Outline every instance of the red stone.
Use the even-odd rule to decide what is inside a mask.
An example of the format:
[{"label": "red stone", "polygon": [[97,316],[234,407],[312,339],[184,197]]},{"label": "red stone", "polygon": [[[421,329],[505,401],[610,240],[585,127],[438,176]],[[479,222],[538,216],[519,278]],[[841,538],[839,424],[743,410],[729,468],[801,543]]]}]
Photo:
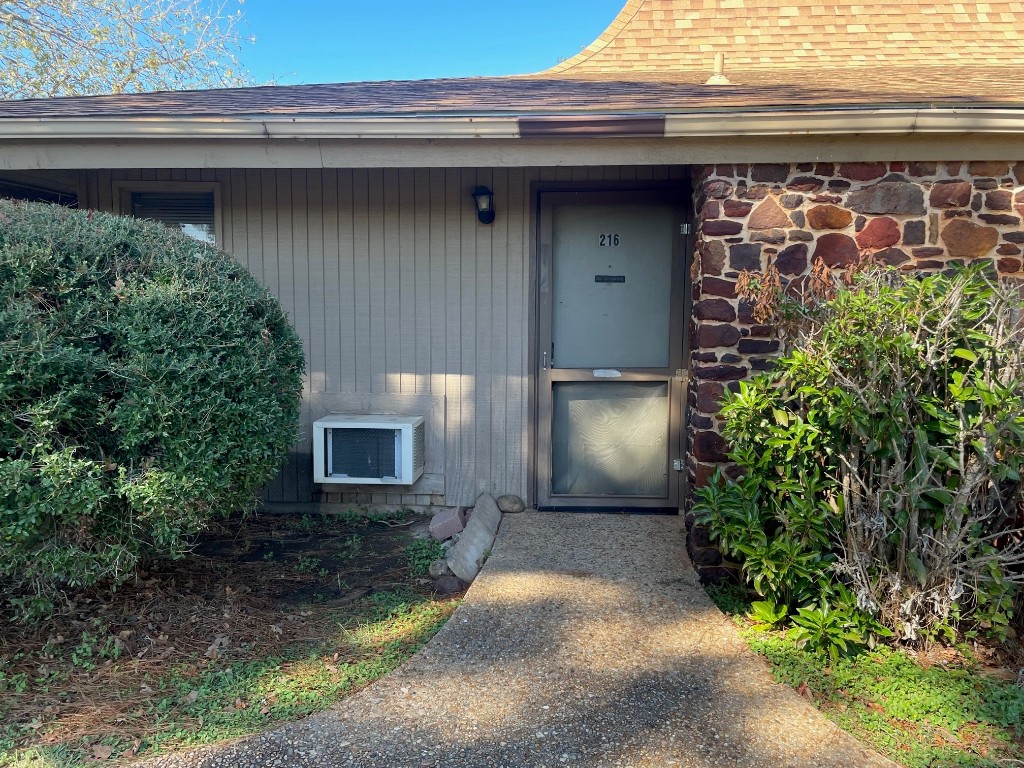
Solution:
[{"label": "red stone", "polygon": [[832,163],[823,163],[825,162],[815,164],[814,172],[816,175],[825,176],[832,176],[835,172],[835,165]]},{"label": "red stone", "polygon": [[1007,211],[1011,210],[1012,194],[1009,190],[993,190],[985,194],[985,207],[990,210],[1001,211]]},{"label": "red stone", "polygon": [[801,176],[793,179],[787,186],[789,189],[801,192],[813,192],[819,190],[824,184],[824,180],[816,177],[806,176]]},{"label": "red stone", "polygon": [[937,171],[937,164],[932,162],[910,162],[907,167],[907,171],[911,177],[919,177],[934,176]]},{"label": "red stone", "polygon": [[720,203],[716,200],[708,200],[702,207],[700,214],[701,218],[706,219],[715,219],[719,217],[720,213]]},{"label": "red stone", "polygon": [[728,460],[724,438],[715,431],[699,431],[693,437],[693,454],[698,461],[716,463],[723,462]]},{"label": "red stone", "polygon": [[700,247],[701,257],[701,270],[706,274],[717,275],[721,274],[725,263],[726,253],[726,247],[724,243],[717,240],[711,241],[704,241]]},{"label": "red stone", "polygon": [[877,262],[892,266],[897,266],[907,262],[910,258],[904,251],[898,248],[888,248],[874,253],[874,257]]},{"label": "red stone", "polygon": [[696,344],[700,349],[714,349],[720,347],[733,347],[740,339],[739,329],[729,324],[719,324],[701,323],[697,330]]},{"label": "red stone", "polygon": [[1021,271],[1022,263],[1020,260],[1012,258],[1000,258],[997,263],[998,268],[1001,273],[1008,274],[1014,274]]},{"label": "red stone", "polygon": [[963,219],[954,219],[945,225],[940,234],[940,238],[945,245],[948,253],[951,257],[976,258],[989,253],[995,248],[999,239],[999,234],[997,230],[991,227],[984,227]]},{"label": "red stone", "polygon": [[888,217],[872,218],[856,236],[856,242],[862,249],[877,249],[886,248],[899,242],[901,234],[898,222]]},{"label": "red stone", "polygon": [[712,480],[716,471],[718,468],[716,464],[712,464],[698,463],[696,466],[694,480],[694,487],[699,488],[708,485]]},{"label": "red stone", "polygon": [[968,166],[968,173],[974,176],[985,177],[1002,177],[1007,175],[1009,171],[1008,163],[1003,161],[982,161],[980,162],[970,162]]},{"label": "red stone", "polygon": [[741,367],[730,365],[714,365],[712,366],[696,366],[694,371],[695,377],[702,380],[721,381],[728,381],[739,380],[745,378],[747,374],[747,370]]},{"label": "red stone", "polygon": [[879,178],[885,175],[887,169],[885,164],[880,162],[857,162],[853,163],[841,163],[839,169],[839,175],[848,179],[859,181],[867,181]]},{"label": "red stone", "polygon": [[733,192],[733,185],[726,181],[716,179],[705,182],[703,186],[703,191],[706,196],[711,198],[720,199],[728,197]]},{"label": "red stone", "polygon": [[1010,256],[1019,255],[1023,252],[1019,246],[1009,243],[1002,243],[997,249],[997,254],[1005,256]]},{"label": "red stone", "polygon": [[796,275],[803,274],[808,269],[808,244],[800,242],[789,246],[779,253],[775,260],[775,265],[781,274],[786,275]]},{"label": "red stone", "polygon": [[748,228],[752,230],[763,230],[791,226],[791,221],[789,217],[774,198],[768,198],[754,209],[748,220]]},{"label": "red stone", "polygon": [[931,207],[944,208],[961,208],[970,204],[972,188],[970,182],[960,181],[942,181],[933,185],[929,197],[929,203]]},{"label": "red stone", "polygon": [[1017,226],[1021,223],[1018,217],[1007,214],[979,214],[978,218],[985,223],[996,225],[1013,226]]},{"label": "red stone", "polygon": [[723,203],[723,210],[725,215],[731,217],[742,217],[748,215],[753,207],[753,203],[731,199],[726,199]]},{"label": "red stone", "polygon": [[807,223],[814,229],[829,229],[834,230],[843,229],[850,225],[853,219],[851,212],[834,205],[818,205],[807,211]]},{"label": "red stone", "polygon": [[785,182],[789,175],[791,167],[787,164],[754,164],[751,168],[751,179],[756,182],[761,182],[778,183]]},{"label": "red stone", "polygon": [[736,297],[736,283],[733,281],[711,276],[705,276],[700,283],[702,294],[732,298]]},{"label": "red stone", "polygon": [[1014,165],[1013,172],[1014,176],[1019,184],[1024,184],[1024,162],[1019,162]]},{"label": "red stone", "polygon": [[721,403],[725,390],[725,386],[719,382],[702,382],[696,386],[696,406],[698,411],[708,414],[717,414],[721,408]]},{"label": "red stone", "polygon": [[701,223],[701,229],[704,234],[710,236],[721,236],[738,234],[742,229],[742,225],[740,222],[728,220],[706,220]]},{"label": "red stone", "polygon": [[724,299],[718,298],[713,299],[706,299],[696,302],[694,306],[694,316],[700,320],[716,320],[726,322],[733,322],[736,318],[736,311],[732,304]]},{"label": "red stone", "polygon": [[836,233],[827,233],[818,238],[815,245],[814,258],[821,258],[826,265],[832,268],[853,266],[859,259],[859,250],[855,241],[848,235]]}]

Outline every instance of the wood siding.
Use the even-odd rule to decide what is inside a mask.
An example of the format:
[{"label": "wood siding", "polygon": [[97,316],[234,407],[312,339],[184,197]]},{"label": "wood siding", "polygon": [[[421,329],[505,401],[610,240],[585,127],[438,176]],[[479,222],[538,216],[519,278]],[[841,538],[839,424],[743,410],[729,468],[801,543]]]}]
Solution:
[{"label": "wood siding", "polygon": [[[268,502],[306,502],[316,498],[311,479],[310,421],[320,399],[335,401],[348,394],[386,397],[416,395],[444,398],[443,492],[381,487],[336,497],[335,488],[325,500],[345,502],[467,505],[481,492],[528,494],[529,375],[531,183],[538,181],[635,181],[684,178],[683,167],[629,167],[440,169],[434,168],[342,169],[163,169],[84,172],[85,205],[103,210],[116,210],[115,188],[125,181],[215,181],[221,184],[220,210],[223,245],[280,299],[303,341],[307,363],[303,432],[285,467],[267,491]],[[490,227],[478,224],[469,192],[479,184],[493,189],[497,220]]]}]

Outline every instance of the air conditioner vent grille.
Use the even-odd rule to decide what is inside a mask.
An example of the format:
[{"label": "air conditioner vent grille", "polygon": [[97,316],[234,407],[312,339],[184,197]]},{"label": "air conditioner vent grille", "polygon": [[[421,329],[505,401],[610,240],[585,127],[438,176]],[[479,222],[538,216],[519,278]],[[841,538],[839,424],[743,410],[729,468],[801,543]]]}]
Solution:
[{"label": "air conditioner vent grille", "polygon": [[328,474],[354,477],[391,478],[396,477],[396,429],[370,429],[350,428],[330,430],[332,449],[330,456],[331,465],[328,469]]},{"label": "air conditioner vent grille", "polygon": [[414,428],[413,441],[413,467],[417,470],[423,468],[425,461],[425,425],[420,423]]}]

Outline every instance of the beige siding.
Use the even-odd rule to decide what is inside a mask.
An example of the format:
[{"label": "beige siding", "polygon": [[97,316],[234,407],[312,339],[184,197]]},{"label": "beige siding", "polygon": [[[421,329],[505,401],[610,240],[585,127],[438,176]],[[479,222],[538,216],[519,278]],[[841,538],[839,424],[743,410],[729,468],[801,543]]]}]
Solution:
[{"label": "beige siding", "polygon": [[[469,504],[479,492],[527,494],[528,351],[531,218],[530,184],[535,181],[611,181],[679,177],[682,170],[626,167],[590,168],[373,169],[304,169],[126,170],[86,172],[85,185],[88,206],[113,210],[116,182],[175,180],[220,182],[223,245],[279,298],[302,338],[307,358],[303,436],[284,469],[268,490],[269,501],[309,501],[313,496],[308,433],[318,401],[338,402],[347,395],[401,397],[418,404],[443,400],[443,439],[437,443],[444,458],[433,481],[404,494],[383,488],[349,495],[348,502]],[[479,183],[492,187],[498,218],[491,227],[478,224],[469,191]]]}]

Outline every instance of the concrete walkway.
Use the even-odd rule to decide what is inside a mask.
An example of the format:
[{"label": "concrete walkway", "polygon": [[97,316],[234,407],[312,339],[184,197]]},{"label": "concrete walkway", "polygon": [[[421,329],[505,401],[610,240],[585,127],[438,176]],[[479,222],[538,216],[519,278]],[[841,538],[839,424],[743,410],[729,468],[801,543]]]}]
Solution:
[{"label": "concrete walkway", "polygon": [[150,761],[148,765],[168,767],[256,766],[500,768],[554,766],[821,767],[893,765],[836,728],[791,690],[773,683],[763,662],[754,657],[700,588],[686,556],[680,517],[526,513],[505,516],[491,557],[454,616],[430,644],[404,667],[326,712],[259,736],[222,746]]}]

